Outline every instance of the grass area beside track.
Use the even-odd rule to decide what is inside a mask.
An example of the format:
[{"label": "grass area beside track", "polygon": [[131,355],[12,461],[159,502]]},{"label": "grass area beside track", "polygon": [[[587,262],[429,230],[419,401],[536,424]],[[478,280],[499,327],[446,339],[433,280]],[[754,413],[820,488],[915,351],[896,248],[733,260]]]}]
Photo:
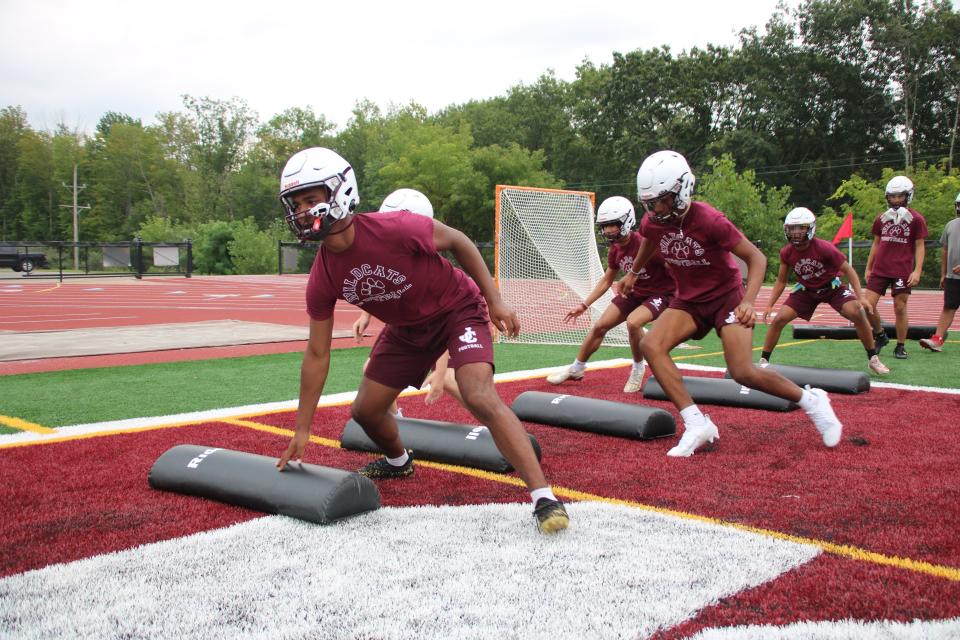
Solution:
[{"label": "grass area beside track", "polygon": [[[0,376],[0,414],[48,427],[169,414],[296,399],[299,387],[300,353],[269,355]],[[935,354],[924,350],[915,342],[908,343],[908,360],[894,360],[891,344],[880,356],[893,372],[882,381],[915,385],[960,388],[960,369],[956,355],[960,352],[960,341],[951,341],[943,353]],[[794,340],[786,330],[772,358],[773,363],[866,371],[866,354],[857,340]],[[499,344],[495,348],[497,372],[503,372],[564,365],[572,361],[577,351],[577,346]],[[329,394],[357,389],[369,348],[335,349],[324,393]],[[691,343],[700,349],[673,351],[676,362],[724,367],[720,339],[713,333],[703,340]],[[628,348],[603,347],[591,358],[595,361],[630,357]],[[761,325],[754,333],[755,361],[767,328]],[[16,431],[2,426],[0,417],[0,434]]]}]

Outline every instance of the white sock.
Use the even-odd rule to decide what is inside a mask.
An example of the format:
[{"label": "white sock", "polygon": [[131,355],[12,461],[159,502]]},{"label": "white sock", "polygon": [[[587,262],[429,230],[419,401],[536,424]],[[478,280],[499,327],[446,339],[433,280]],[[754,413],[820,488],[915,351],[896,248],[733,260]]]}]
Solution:
[{"label": "white sock", "polygon": [[586,363],[579,360],[575,359],[573,363],[570,367],[571,370],[577,371],[581,371],[585,369],[585,365]]},{"label": "white sock", "polygon": [[819,402],[819,398],[808,389],[802,389],[802,394],[798,403],[801,409],[808,412],[816,407]]},{"label": "white sock", "polygon": [[646,364],[644,360],[640,360],[642,361],[634,361],[632,365],[633,372],[634,371],[638,371],[644,368]]},{"label": "white sock", "polygon": [[530,493],[534,507],[540,499],[545,498],[556,501],[557,500],[555,496],[552,491],[552,488],[548,486],[543,488],[532,490]]},{"label": "white sock", "polygon": [[396,458],[384,457],[391,466],[401,467],[406,464],[409,459],[408,451],[404,451],[403,455]]},{"label": "white sock", "polygon": [[695,403],[680,411],[680,415],[683,420],[685,427],[692,426],[699,426],[706,423],[706,418]]}]

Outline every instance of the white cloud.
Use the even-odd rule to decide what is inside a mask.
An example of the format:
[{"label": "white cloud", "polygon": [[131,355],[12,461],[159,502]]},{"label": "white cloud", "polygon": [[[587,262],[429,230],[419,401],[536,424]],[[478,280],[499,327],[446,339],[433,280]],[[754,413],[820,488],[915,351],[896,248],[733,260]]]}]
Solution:
[{"label": "white cloud", "polygon": [[367,97],[382,106],[418,101],[432,111],[451,104],[500,95],[519,82],[532,83],[549,68],[568,81],[574,78],[576,66],[587,58],[598,64],[611,62],[613,53],[668,44],[676,51],[709,44],[735,44],[738,29],[765,24],[776,8],[775,0],[744,0],[732,12],[727,4],[696,0],[682,0],[660,5],[619,0],[589,3],[491,0],[482,4],[460,4],[431,0],[409,3],[376,0],[347,4],[321,3],[215,2],[173,0],[163,3],[109,0],[81,3],[64,0],[0,0],[0,106],[23,105],[35,127],[53,127],[58,121],[90,131],[106,110],[124,112],[149,122],[157,112],[182,109],[181,94],[224,99],[237,96],[247,101],[264,120],[289,107],[308,105],[343,126],[357,100]]}]

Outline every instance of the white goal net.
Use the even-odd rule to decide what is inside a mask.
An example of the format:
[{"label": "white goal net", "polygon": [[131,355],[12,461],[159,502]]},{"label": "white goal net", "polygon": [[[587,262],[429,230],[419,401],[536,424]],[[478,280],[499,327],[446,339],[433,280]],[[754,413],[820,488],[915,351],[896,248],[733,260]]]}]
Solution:
[{"label": "white goal net", "polygon": [[[499,334],[498,341],[537,344],[580,345],[592,325],[613,299],[609,290],[585,313],[571,323],[564,323],[564,316],[587,297],[605,271],[597,247],[594,219],[594,193],[498,185],[496,189],[495,275],[503,299],[517,312],[521,327],[520,335],[514,340]],[[610,346],[628,346],[626,327],[621,325],[606,334],[604,344]]]}]

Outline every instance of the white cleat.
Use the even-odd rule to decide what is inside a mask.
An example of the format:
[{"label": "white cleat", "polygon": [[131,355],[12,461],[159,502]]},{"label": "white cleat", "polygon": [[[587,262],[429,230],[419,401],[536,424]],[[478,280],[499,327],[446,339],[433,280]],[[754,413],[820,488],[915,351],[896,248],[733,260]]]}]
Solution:
[{"label": "white cleat", "polygon": [[764,368],[768,367],[770,363],[769,362],[766,358],[761,357],[756,365],[760,367],[760,368]]},{"label": "white cleat", "polygon": [[885,375],[889,373],[890,369],[880,361],[877,355],[875,355],[870,358],[869,362],[869,366],[870,370],[879,375]]},{"label": "white cleat", "polygon": [[642,364],[637,368],[633,368],[629,377],[623,389],[624,393],[635,393],[641,391],[646,365]]},{"label": "white cleat", "polygon": [[807,384],[806,389],[817,397],[818,401],[817,406],[806,412],[814,423],[823,440],[824,445],[831,448],[836,446],[840,441],[842,434],[842,425],[832,408],[828,394],[824,390],[817,388],[811,388]]},{"label": "white cleat", "polygon": [[679,443],[667,452],[667,455],[671,457],[690,457],[698,448],[719,438],[719,433],[715,424],[710,420],[709,416],[705,416],[706,421],[701,427],[686,427],[683,435]]},{"label": "white cleat", "polygon": [[575,380],[579,380],[583,378],[585,373],[585,369],[577,371],[568,367],[564,369],[549,375],[546,379],[550,384],[558,385],[570,379]]}]

